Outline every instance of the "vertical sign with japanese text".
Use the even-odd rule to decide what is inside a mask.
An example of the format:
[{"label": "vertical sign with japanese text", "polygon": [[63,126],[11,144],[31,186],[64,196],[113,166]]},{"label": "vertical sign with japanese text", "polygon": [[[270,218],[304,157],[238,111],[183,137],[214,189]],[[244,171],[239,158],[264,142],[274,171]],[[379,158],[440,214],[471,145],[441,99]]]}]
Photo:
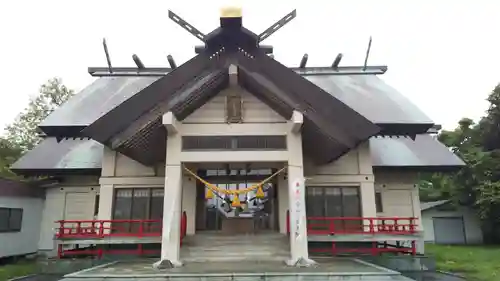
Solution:
[{"label": "vertical sign with japanese text", "polygon": [[295,210],[295,228],[294,235],[295,233],[295,238],[297,241],[300,237],[301,230],[302,224],[301,226],[303,212],[302,207],[303,209],[303,195],[302,193],[304,189],[303,187],[304,183],[304,180],[299,179],[295,179],[293,183],[294,200]]}]

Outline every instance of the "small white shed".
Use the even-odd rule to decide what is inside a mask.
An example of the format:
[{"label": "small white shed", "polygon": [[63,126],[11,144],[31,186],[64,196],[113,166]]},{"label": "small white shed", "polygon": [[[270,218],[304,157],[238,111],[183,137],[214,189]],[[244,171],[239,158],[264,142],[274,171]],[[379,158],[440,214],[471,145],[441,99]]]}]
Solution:
[{"label": "small white shed", "polygon": [[421,214],[424,231],[424,241],[439,244],[481,244],[483,241],[483,235],[480,220],[474,210],[469,207],[463,206],[456,206],[452,204],[450,200],[442,200],[438,201],[421,203]]},{"label": "small white shed", "polygon": [[25,183],[17,181],[0,178],[0,258],[24,255],[37,252],[40,229],[40,224],[44,201],[43,196],[43,190],[38,190],[37,188]]}]

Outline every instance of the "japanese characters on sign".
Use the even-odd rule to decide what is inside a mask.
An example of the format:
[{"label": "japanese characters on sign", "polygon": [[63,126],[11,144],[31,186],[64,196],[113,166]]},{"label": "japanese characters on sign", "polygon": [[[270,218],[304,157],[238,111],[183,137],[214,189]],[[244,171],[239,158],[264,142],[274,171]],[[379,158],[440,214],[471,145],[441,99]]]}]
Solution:
[{"label": "japanese characters on sign", "polygon": [[295,229],[294,233],[297,240],[300,238],[301,223],[302,209],[303,206],[302,201],[302,192],[304,180],[297,179],[293,182],[295,198],[294,202],[295,206]]}]

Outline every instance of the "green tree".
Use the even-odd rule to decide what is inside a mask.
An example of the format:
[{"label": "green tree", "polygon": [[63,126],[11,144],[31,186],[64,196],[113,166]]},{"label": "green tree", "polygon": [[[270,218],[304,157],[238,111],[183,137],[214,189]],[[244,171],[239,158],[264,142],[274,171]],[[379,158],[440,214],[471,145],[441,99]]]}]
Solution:
[{"label": "green tree", "polygon": [[430,198],[451,199],[457,203],[469,205],[475,208],[483,220],[487,241],[494,242],[500,242],[500,83],[491,93],[488,98],[490,105],[486,115],[476,125],[471,119],[465,118],[460,121],[457,128],[452,131],[442,131],[438,137],[440,141],[452,149],[467,165],[455,174],[444,174],[422,175],[421,196],[426,199]]},{"label": "green tree", "polygon": [[74,94],[73,90],[68,89],[63,83],[60,78],[54,78],[49,80],[39,88],[39,94],[34,98],[30,99],[28,106],[18,115],[14,123],[6,127],[7,135],[7,139],[24,152],[30,150],[42,140],[39,136],[38,126],[48,115],[65,102]]},{"label": "green tree", "polygon": [[11,142],[4,138],[0,138],[0,177],[10,178],[15,177],[15,174],[10,171],[9,168],[21,155],[22,151],[20,148],[13,146]]},{"label": "green tree", "polygon": [[39,135],[38,126],[49,114],[66,101],[74,94],[73,90],[68,89],[63,83],[60,78],[54,78],[49,80],[40,87],[38,95],[30,100],[28,105],[16,118],[14,122],[6,127],[6,133],[4,137],[0,137],[0,176],[7,177],[11,177],[16,176],[10,171],[9,167],[26,152],[32,149],[39,143],[41,139]]}]

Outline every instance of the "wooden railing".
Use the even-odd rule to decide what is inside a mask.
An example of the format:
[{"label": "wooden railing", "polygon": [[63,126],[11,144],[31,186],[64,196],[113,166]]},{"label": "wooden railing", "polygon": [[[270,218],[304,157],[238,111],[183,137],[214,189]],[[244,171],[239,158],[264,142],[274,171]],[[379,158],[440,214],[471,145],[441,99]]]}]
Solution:
[{"label": "wooden railing", "polygon": [[[75,239],[82,240],[86,239],[90,240],[95,239],[99,239],[107,237],[127,237],[134,238],[157,237],[161,237],[162,233],[162,220],[61,220],[56,222],[59,224],[55,235],[56,239]],[[101,249],[103,248],[74,250],[63,250],[63,244],[58,244],[58,257],[69,255],[96,255],[100,257],[105,253],[112,254],[147,254],[159,252],[156,250],[146,250],[142,248],[142,244],[138,242],[137,249],[133,250],[124,250],[120,249],[108,250]],[[186,236],[187,228],[187,216],[185,211],[181,214],[180,231],[180,243],[182,246],[182,239]],[[72,244],[79,245],[78,240]]]},{"label": "wooden railing", "polygon": [[[344,234],[385,234],[402,235],[415,234],[417,231],[417,218],[411,217],[307,217],[307,233],[310,235],[321,235]],[[288,233],[290,233],[290,215],[288,210],[286,224]]]},{"label": "wooden railing", "polygon": [[[332,236],[342,234],[368,234],[376,236],[379,235],[401,235],[401,240],[411,240],[409,247],[403,247],[399,246],[393,247],[389,247],[387,241],[380,242],[376,241],[371,241],[369,247],[340,247],[342,244],[333,240],[326,243],[327,247],[322,247],[309,248],[309,251],[315,253],[330,253],[334,255],[341,253],[350,253],[379,255],[383,253],[400,253],[416,255],[416,242],[414,238],[408,238],[403,235],[411,235],[417,233],[417,218],[409,217],[307,217],[307,235],[328,235]],[[288,234],[290,234],[290,214],[287,210],[286,221],[286,229]]]}]

